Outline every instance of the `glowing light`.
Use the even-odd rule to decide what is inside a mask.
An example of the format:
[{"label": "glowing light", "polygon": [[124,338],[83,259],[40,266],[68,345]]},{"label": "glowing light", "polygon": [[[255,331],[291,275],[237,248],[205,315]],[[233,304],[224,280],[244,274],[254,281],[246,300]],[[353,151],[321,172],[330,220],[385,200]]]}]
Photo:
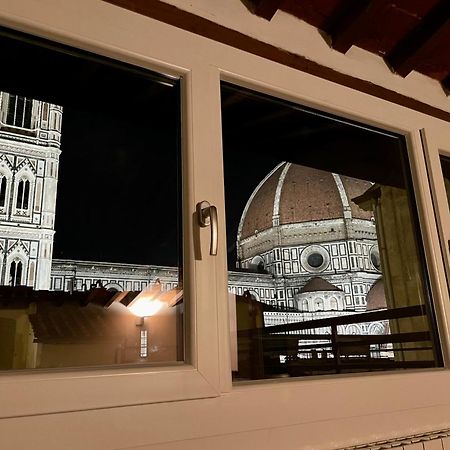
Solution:
[{"label": "glowing light", "polygon": [[158,280],[157,282],[141,292],[140,292],[128,306],[129,311],[135,315],[135,316],[143,318],[155,315],[165,304],[164,302],[160,300],[161,290],[161,285]]},{"label": "glowing light", "polygon": [[151,299],[144,297],[138,298],[132,303],[127,308],[135,315],[139,317],[147,317],[155,315],[164,305],[164,303],[157,299]]}]

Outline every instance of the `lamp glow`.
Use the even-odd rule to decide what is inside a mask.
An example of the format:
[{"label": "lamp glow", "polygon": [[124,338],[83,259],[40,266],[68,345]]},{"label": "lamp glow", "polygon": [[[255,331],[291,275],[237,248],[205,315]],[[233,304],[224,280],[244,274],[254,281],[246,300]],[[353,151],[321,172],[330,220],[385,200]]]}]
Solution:
[{"label": "lamp glow", "polygon": [[149,287],[141,292],[129,303],[128,308],[131,313],[138,317],[144,318],[152,316],[159,312],[159,310],[166,304],[160,300],[161,290],[161,285],[157,279],[157,283]]},{"label": "lamp glow", "polygon": [[157,299],[147,298],[145,296],[136,299],[128,308],[133,314],[139,317],[147,317],[155,315],[164,305],[164,303]]}]

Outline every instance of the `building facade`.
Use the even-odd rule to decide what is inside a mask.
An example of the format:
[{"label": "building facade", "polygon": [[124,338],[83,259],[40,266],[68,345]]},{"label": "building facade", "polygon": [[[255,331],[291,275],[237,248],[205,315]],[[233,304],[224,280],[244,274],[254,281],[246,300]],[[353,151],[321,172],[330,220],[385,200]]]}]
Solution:
[{"label": "building facade", "polygon": [[60,153],[62,108],[56,105],[2,92],[0,96],[0,277],[1,285],[27,285],[43,290],[50,288],[50,278],[52,257],[59,157]]},{"label": "building facade", "polygon": [[[275,293],[268,298],[266,291],[256,288],[257,298],[269,303],[302,311],[339,310],[366,311],[366,297],[372,286],[382,276],[375,224],[372,212],[363,211],[351,200],[372,187],[369,182],[303,166],[283,162],[273,169],[261,182],[249,198],[240,221],[237,238],[238,265],[244,268],[272,274]],[[322,297],[314,296],[310,288],[307,293],[302,289],[313,277],[319,277],[336,287],[340,293],[331,304]]]}]

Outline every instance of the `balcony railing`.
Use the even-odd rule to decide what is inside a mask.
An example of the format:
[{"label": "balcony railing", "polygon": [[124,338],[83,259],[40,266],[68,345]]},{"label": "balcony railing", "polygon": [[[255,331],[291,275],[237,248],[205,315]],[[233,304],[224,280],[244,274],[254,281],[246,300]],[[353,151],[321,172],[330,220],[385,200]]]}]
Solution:
[{"label": "balcony railing", "polygon": [[433,356],[432,333],[427,329],[426,321],[421,322],[420,330],[415,330],[411,324],[401,327],[412,331],[376,335],[364,334],[340,334],[338,326],[388,320],[390,324],[399,323],[403,320],[426,316],[425,305],[413,306],[305,321],[238,331],[238,363],[239,371],[234,374],[236,378],[258,379],[267,377],[315,375],[319,374],[415,368],[436,367],[436,362]]}]

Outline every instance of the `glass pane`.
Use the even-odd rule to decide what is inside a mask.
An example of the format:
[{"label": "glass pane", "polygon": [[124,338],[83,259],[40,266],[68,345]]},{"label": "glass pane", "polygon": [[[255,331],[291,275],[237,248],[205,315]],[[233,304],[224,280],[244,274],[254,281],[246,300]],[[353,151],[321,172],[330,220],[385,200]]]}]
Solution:
[{"label": "glass pane", "polygon": [[224,83],[222,89],[223,141],[232,340],[232,363],[234,380],[239,380],[440,366],[441,360],[435,330],[421,246],[404,137],[327,115]]},{"label": "glass pane", "polygon": [[[0,366],[2,370],[124,365],[183,361],[183,312],[181,260],[180,101],[180,84],[177,80],[75,50],[17,35],[1,35],[0,40],[2,51],[2,70],[0,78]],[[22,128],[27,119],[32,127]],[[20,123],[9,118],[21,116]]]},{"label": "glass pane", "polygon": [[445,187],[449,208],[450,210],[450,158],[445,156],[440,156],[441,167],[443,175]]}]

